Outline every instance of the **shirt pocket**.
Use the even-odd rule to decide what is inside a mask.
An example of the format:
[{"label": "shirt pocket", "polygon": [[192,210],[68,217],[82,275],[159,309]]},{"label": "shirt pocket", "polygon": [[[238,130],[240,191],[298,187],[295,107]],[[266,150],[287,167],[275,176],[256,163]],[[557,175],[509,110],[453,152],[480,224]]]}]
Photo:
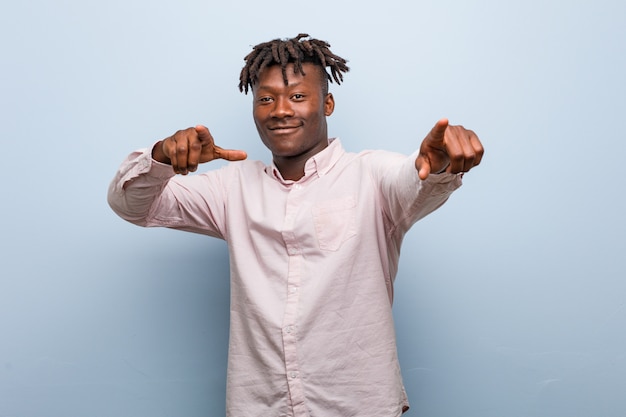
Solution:
[{"label": "shirt pocket", "polygon": [[356,200],[353,196],[349,196],[338,199],[329,200],[316,204],[312,209],[313,218],[315,230],[319,246],[321,250],[332,251],[337,251],[345,241],[356,235]]}]

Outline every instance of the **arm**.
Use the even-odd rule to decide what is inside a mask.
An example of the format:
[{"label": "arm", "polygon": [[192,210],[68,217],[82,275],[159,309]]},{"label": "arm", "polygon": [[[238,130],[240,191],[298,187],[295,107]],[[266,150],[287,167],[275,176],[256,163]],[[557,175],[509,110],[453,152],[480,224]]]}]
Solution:
[{"label": "arm", "polygon": [[406,156],[397,154],[390,157],[382,155],[377,158],[377,169],[373,172],[380,187],[383,209],[394,229],[405,232],[416,222],[434,211],[443,205],[454,191],[462,185],[461,175],[443,172],[439,174],[430,175],[425,179],[421,179],[415,167],[415,160],[420,155],[417,151],[410,156]]},{"label": "arm", "polygon": [[[160,201],[158,209],[163,218],[170,217],[178,217],[178,202],[186,198],[194,198],[187,188],[170,184],[170,180],[177,173],[185,174],[196,170],[198,164],[220,158],[230,160],[245,159],[246,155],[244,151],[225,150],[215,145],[212,137],[207,128],[203,126],[199,126],[180,131],[156,144],[151,151],[146,150],[133,153],[124,161],[110,185],[108,195],[109,205],[119,216],[132,223],[143,226],[153,226],[157,224],[150,223],[149,218],[155,202]],[[166,226],[169,224],[158,224]]]},{"label": "arm", "polygon": [[385,210],[392,223],[401,230],[406,231],[417,221],[435,210],[445,203],[454,190],[461,186],[461,174],[468,171],[479,164],[483,154],[483,148],[477,136],[471,131],[465,129],[461,126],[449,126],[447,119],[440,119],[422,142],[420,149],[403,162],[391,164],[380,174]]}]

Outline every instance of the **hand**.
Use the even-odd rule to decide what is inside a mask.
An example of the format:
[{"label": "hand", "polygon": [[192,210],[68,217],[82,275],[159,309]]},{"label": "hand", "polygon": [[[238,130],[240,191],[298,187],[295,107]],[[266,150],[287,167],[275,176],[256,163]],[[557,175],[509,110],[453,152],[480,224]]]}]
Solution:
[{"label": "hand", "polygon": [[226,150],[214,144],[214,140],[208,129],[205,126],[199,125],[194,128],[190,128],[180,131],[156,144],[153,150],[152,155],[155,160],[172,165],[172,167],[175,173],[185,175],[196,170],[199,163],[203,163],[211,161],[215,159],[222,159],[233,161],[246,159],[247,156],[245,152],[240,150]]},{"label": "hand", "polygon": [[416,159],[415,164],[420,179],[425,180],[432,173],[436,174],[441,172],[456,173],[466,172],[480,164],[484,151],[482,144],[474,132],[461,126],[451,126],[446,118],[438,121],[423,141],[420,147],[419,155]]}]

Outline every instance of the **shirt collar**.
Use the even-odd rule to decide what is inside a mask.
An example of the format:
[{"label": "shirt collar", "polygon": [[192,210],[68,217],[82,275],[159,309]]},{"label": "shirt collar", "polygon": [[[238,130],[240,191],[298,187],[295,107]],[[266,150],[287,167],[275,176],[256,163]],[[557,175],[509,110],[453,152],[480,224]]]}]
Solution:
[{"label": "shirt collar", "polygon": [[[337,162],[345,152],[339,139],[337,138],[329,138],[329,145],[321,151],[307,160],[305,164],[304,175],[300,181],[305,181],[314,174],[321,177],[327,174]],[[292,183],[295,181],[284,180],[273,162],[267,167],[266,172],[279,181],[286,184]]]}]

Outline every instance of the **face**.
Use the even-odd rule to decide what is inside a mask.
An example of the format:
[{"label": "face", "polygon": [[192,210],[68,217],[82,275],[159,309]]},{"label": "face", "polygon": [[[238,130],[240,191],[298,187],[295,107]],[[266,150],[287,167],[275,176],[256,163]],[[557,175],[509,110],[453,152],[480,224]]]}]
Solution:
[{"label": "face", "polygon": [[253,118],[262,141],[271,152],[277,165],[303,162],[323,149],[328,145],[326,117],[332,114],[334,107],[334,100],[331,93],[324,95],[322,88],[322,70],[311,63],[303,63],[303,69],[306,75],[294,74],[292,64],[288,64],[286,71],[289,85],[285,85],[280,66],[276,65],[264,69],[252,89],[254,102],[253,107]]}]

